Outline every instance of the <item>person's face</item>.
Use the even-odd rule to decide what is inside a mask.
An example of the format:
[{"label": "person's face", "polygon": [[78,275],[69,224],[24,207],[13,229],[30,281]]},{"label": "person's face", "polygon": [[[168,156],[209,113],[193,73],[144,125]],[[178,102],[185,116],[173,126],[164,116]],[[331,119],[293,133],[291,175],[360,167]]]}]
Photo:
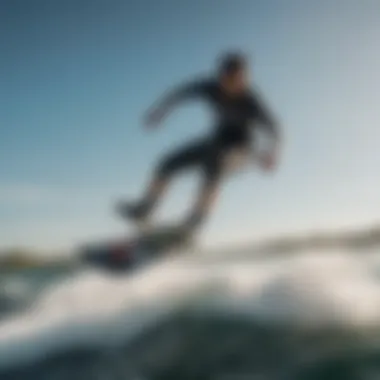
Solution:
[{"label": "person's face", "polygon": [[238,94],[244,91],[248,86],[249,80],[249,76],[247,70],[243,69],[240,69],[235,72],[225,76],[222,81],[223,86],[229,94]]}]

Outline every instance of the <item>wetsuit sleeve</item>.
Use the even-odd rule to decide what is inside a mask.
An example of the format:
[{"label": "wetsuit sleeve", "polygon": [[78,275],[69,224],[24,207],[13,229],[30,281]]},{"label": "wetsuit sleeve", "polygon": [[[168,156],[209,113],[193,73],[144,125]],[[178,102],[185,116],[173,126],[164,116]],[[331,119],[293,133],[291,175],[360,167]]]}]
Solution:
[{"label": "wetsuit sleeve", "polygon": [[274,115],[269,109],[262,98],[259,94],[255,93],[256,94],[252,94],[251,99],[250,105],[253,118],[259,122],[259,125],[277,139],[279,139],[280,135],[278,123]]},{"label": "wetsuit sleeve", "polygon": [[181,85],[169,91],[163,98],[160,103],[160,107],[170,108],[185,100],[201,97],[200,98],[207,96],[210,90],[210,82],[203,80],[197,80],[195,81],[189,82]]}]

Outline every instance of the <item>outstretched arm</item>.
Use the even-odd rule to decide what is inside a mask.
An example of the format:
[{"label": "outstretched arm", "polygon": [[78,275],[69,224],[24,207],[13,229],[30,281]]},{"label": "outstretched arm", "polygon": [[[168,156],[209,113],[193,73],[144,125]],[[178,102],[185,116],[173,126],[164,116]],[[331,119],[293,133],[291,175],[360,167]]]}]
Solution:
[{"label": "outstretched arm", "polygon": [[163,96],[152,106],[148,112],[147,119],[147,125],[155,125],[161,122],[162,120],[176,105],[185,100],[204,95],[207,87],[207,83],[203,81],[193,81],[179,86],[169,91]]}]

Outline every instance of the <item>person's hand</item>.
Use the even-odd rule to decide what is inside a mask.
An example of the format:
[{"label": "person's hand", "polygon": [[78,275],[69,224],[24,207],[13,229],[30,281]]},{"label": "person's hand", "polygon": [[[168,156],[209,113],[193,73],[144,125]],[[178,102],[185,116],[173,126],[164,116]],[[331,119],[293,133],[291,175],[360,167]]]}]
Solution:
[{"label": "person's hand", "polygon": [[146,115],[145,116],[144,124],[146,128],[151,129],[156,127],[161,123],[164,118],[166,113],[164,109],[160,108],[155,108],[153,109],[148,111]]},{"label": "person's hand", "polygon": [[262,169],[266,171],[273,171],[276,169],[278,162],[278,149],[272,149],[272,150],[261,153],[258,158],[259,164]]}]

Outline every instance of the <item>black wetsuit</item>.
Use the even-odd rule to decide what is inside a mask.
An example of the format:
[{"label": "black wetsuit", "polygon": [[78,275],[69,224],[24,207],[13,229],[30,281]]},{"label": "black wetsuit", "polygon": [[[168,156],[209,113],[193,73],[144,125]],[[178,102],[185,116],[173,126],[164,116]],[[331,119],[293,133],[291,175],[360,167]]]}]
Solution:
[{"label": "black wetsuit", "polygon": [[214,185],[219,181],[223,167],[223,158],[225,153],[234,148],[248,148],[252,140],[252,127],[265,127],[267,131],[275,136],[277,135],[277,128],[274,118],[258,95],[251,91],[247,91],[240,95],[232,97],[225,93],[217,80],[207,79],[189,83],[173,91],[166,100],[171,105],[183,100],[193,98],[199,98],[208,102],[214,111],[216,119],[211,133],[204,138],[191,142],[169,154],[159,164],[155,174],[161,179],[166,178],[181,170],[196,166],[203,170],[205,177],[205,185]]}]

